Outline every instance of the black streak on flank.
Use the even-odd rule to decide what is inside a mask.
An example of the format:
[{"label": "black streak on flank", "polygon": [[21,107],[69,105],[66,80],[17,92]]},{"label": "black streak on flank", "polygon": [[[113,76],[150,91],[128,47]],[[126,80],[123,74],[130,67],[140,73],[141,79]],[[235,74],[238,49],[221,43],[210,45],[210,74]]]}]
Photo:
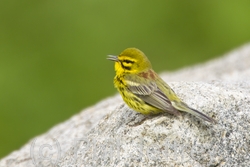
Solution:
[{"label": "black streak on flank", "polygon": [[116,78],[119,83],[123,85],[124,85],[124,84],[120,77],[118,77]]}]

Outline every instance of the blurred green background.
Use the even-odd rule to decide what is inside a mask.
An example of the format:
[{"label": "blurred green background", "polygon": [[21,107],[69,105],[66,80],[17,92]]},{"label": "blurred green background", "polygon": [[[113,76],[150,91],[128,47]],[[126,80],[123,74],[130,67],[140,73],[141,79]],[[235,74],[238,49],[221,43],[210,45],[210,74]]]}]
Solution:
[{"label": "blurred green background", "polygon": [[249,41],[250,37],[250,1],[219,1],[215,0],[207,1],[190,0],[186,1],[165,0],[147,1],[143,0],[125,1],[77,0],[73,1],[49,0],[38,1],[28,0],[1,0],[0,5],[0,140],[0,158],[17,149],[33,137],[45,132],[53,126],[67,119],[89,105],[93,105],[105,97],[113,95],[116,91],[113,86],[114,68],[113,63],[106,60],[106,54],[118,54],[127,47],[137,47],[144,51],[151,61],[156,71],[173,70],[207,60],[223,54]]}]

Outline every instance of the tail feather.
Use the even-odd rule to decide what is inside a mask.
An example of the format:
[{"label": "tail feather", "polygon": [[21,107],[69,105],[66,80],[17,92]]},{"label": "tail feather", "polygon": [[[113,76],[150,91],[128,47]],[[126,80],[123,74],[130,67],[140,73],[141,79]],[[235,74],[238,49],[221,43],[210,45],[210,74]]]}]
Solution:
[{"label": "tail feather", "polygon": [[190,107],[185,103],[183,102],[176,102],[178,103],[174,102],[174,104],[172,101],[172,105],[177,109],[181,111],[187,112],[193,115],[202,119],[211,123],[216,124],[217,122],[217,121],[210,117],[197,110]]},{"label": "tail feather", "polygon": [[196,116],[204,120],[212,123],[215,124],[217,123],[217,121],[210,117],[197,110],[190,107],[187,108],[192,111],[186,111],[189,112],[191,114]]}]

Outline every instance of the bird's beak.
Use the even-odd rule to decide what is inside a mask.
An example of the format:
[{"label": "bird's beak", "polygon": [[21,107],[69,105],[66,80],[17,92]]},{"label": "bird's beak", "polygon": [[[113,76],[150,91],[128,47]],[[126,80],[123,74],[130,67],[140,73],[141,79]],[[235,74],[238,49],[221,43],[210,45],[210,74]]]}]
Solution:
[{"label": "bird's beak", "polygon": [[108,55],[107,59],[109,60],[116,61],[116,62],[119,61],[117,56],[112,55]]}]

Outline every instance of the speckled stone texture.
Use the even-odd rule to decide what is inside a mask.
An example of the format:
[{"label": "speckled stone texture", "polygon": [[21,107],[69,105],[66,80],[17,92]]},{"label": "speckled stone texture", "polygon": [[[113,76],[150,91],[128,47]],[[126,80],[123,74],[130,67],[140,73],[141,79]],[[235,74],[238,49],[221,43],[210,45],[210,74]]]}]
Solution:
[{"label": "speckled stone texture", "polygon": [[122,101],[119,95],[106,99],[74,116],[68,120],[54,127],[46,133],[31,140],[19,150],[15,151],[0,161],[0,167],[13,166],[27,167],[32,166],[58,166],[62,167],[109,166],[127,167],[138,166],[146,167],[148,166],[167,167],[165,166],[201,167],[206,166],[210,167],[227,166],[250,166],[250,43],[231,52],[220,58],[196,66],[188,67],[172,73],[163,73],[161,76],[187,104],[203,112],[217,120],[218,124],[214,125],[203,121],[187,113],[182,113],[182,117],[176,117],[168,114],[146,117],[128,108]]}]

